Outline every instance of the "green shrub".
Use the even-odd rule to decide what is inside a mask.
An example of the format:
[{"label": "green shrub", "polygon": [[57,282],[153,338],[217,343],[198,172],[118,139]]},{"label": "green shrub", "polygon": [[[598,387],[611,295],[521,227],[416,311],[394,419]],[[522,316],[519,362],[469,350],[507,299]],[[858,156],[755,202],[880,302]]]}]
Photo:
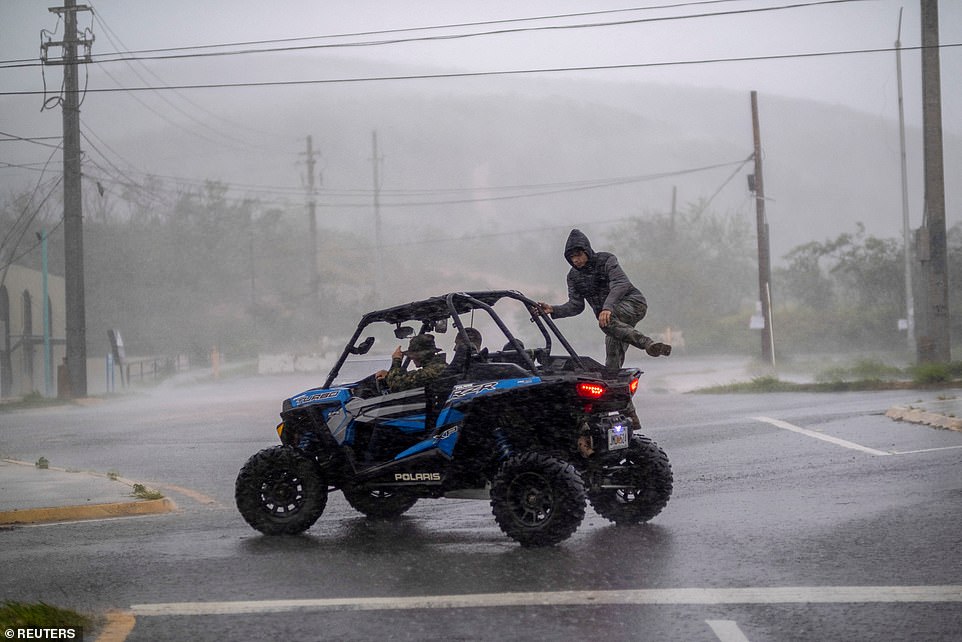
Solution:
[{"label": "green shrub", "polygon": [[941,363],[927,363],[917,365],[912,368],[913,381],[918,384],[937,384],[946,383],[952,380],[952,377],[949,364]]},{"label": "green shrub", "polygon": [[903,375],[903,371],[899,367],[890,366],[878,360],[872,359],[861,359],[850,367],[836,366],[823,371],[816,374],[815,381],[822,383],[836,383],[846,381],[879,381],[896,379]]},{"label": "green shrub", "polygon": [[949,364],[949,371],[951,376],[955,379],[962,378],[962,361],[954,361]]}]

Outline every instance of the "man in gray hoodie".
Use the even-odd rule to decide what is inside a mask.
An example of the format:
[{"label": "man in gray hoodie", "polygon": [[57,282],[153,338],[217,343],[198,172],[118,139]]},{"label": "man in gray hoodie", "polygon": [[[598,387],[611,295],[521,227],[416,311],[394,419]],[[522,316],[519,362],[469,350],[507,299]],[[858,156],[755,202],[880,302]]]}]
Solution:
[{"label": "man in gray hoodie", "polygon": [[643,350],[650,356],[668,356],[671,352],[671,345],[653,341],[633,327],[645,317],[647,310],[646,298],[630,281],[613,254],[606,252],[594,252],[585,234],[574,228],[568,236],[565,246],[564,255],[571,267],[567,275],[568,302],[560,305],[552,305],[538,301],[539,308],[554,319],[558,319],[578,315],[584,310],[586,301],[598,319],[599,325],[606,336],[606,368],[620,369],[624,362],[627,347],[631,345]]}]

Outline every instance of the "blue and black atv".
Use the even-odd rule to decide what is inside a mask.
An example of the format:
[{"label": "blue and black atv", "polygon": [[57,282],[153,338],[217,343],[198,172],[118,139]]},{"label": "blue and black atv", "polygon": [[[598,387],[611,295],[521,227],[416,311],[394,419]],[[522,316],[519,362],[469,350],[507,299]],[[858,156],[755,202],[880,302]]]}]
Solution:
[{"label": "blue and black atv", "polygon": [[[268,535],[294,534],[308,530],[324,511],[329,491],[341,490],[352,507],[372,518],[397,518],[421,499],[451,497],[488,499],[501,531],[526,546],[552,546],[571,536],[583,521],[587,502],[602,516],[621,525],[650,521],[667,505],[674,485],[668,457],[652,440],[642,435],[632,401],[641,373],[638,369],[607,370],[599,362],[577,354],[550,318],[538,313],[534,301],[513,290],[453,293],[365,314],[323,385],[284,400],[278,432],[282,445],[256,452],[242,468],[236,481],[235,500],[242,516],[254,528]],[[390,363],[390,357],[372,358],[372,347],[380,344],[386,356],[400,341],[416,334],[442,335],[450,330],[460,339],[443,373],[422,387],[392,393],[374,372]],[[498,345],[499,349],[484,348],[474,328]],[[514,334],[505,320],[514,320],[525,333]]]}]

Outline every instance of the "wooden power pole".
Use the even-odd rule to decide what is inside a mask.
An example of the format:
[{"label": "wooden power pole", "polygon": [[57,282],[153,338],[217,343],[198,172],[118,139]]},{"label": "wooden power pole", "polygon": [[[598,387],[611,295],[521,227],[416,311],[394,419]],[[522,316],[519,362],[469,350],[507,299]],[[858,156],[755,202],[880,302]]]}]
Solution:
[{"label": "wooden power pole", "polygon": [[946,234],[941,106],[938,0],[921,0],[922,58],[924,190],[925,209],[923,226],[919,238],[919,257],[921,264],[924,304],[921,310],[922,321],[918,341],[918,362],[951,362],[948,300],[947,239]]},{"label": "wooden power pole", "polygon": [[315,152],[312,146],[312,136],[308,135],[306,143],[307,183],[307,197],[309,232],[310,285],[312,298],[317,305],[320,300],[320,278],[318,264],[317,229],[316,212],[315,169]]},{"label": "wooden power pole", "polygon": [[379,167],[381,160],[378,148],[377,133],[375,129],[372,133],[373,192],[373,198],[375,225],[375,276],[374,295],[376,307],[380,307],[384,280],[383,252],[382,247],[382,229],[380,207],[380,181]]},{"label": "wooden power pole", "polygon": [[918,353],[916,339],[915,308],[912,273],[913,263],[912,237],[910,224],[905,133],[904,102],[902,76],[901,53],[901,39],[902,12],[900,9],[898,28],[898,34],[895,42],[898,97],[901,187],[902,203],[903,245],[906,328],[908,353],[917,357]]},{"label": "wooden power pole", "polygon": [[[78,45],[86,47],[85,62],[89,62],[92,39],[80,39],[77,29],[77,11],[90,11],[90,6],[76,4],[76,0],[65,0],[63,7],[52,7],[48,9],[64,19],[64,39],[59,42],[50,41],[42,43],[42,60],[44,64],[60,65],[64,67],[63,95],[61,99],[63,127],[64,239],[65,248],[66,362],[70,397],[84,397],[87,393],[83,236],[80,129],[80,99],[78,77]],[[48,46],[61,46],[63,56],[59,59],[48,59],[47,52]]]},{"label": "wooden power pole", "polygon": [[756,211],[758,259],[759,295],[764,323],[761,335],[761,346],[763,360],[773,366],[775,365],[774,336],[772,326],[771,266],[769,244],[769,231],[765,211],[765,203],[758,108],[756,91],[751,91],[751,99],[754,151],[754,173],[752,187],[755,195]]}]

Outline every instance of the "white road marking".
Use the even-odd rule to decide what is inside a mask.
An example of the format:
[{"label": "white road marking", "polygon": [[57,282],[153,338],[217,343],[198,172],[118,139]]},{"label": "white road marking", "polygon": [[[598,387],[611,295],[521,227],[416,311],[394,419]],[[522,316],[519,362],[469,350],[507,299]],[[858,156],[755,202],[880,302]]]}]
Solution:
[{"label": "white road marking", "polygon": [[740,629],[735,621],[729,620],[706,620],[706,622],[721,642],[749,642],[748,639]]},{"label": "white road marking", "polygon": [[752,418],[758,421],[765,422],[777,427],[810,437],[822,440],[836,445],[870,454],[876,456],[888,456],[894,454],[889,452],[869,448],[853,442],[812,431],[799,427],[784,421],[767,417],[760,416]]},{"label": "white road marking", "polygon": [[532,592],[446,595],[431,596],[331,598],[243,601],[160,603],[131,605],[130,610],[136,617],[257,614],[302,611],[341,611],[475,608],[496,607],[584,605],[681,605],[774,604],[897,603],[936,602],[962,603],[962,585],[938,586],[786,587],[716,588],[643,589],[633,590]]},{"label": "white road marking", "polygon": [[956,446],[938,447],[925,449],[906,451],[891,451],[893,452],[890,454],[897,455],[914,454],[941,451],[947,450],[958,449],[962,448],[962,445]]}]

